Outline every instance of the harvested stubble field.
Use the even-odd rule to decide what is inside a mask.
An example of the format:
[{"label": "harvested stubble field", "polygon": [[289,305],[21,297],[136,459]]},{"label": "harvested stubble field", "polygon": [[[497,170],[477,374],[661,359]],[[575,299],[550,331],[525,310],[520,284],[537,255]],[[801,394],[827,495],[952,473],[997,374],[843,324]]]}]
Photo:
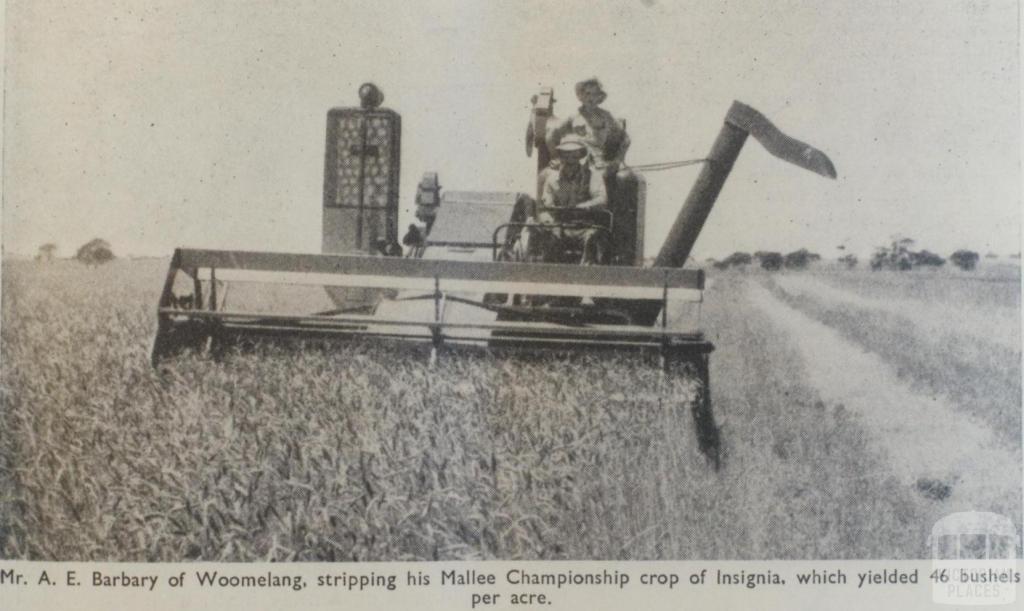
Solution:
[{"label": "harvested stubble field", "polygon": [[[67,261],[49,265],[8,261],[3,268],[2,389],[0,436],[0,557],[73,560],[376,560],[475,558],[529,559],[826,558],[923,557],[932,521],[973,502],[972,508],[1020,516],[1020,488],[997,478],[987,483],[985,499],[960,494],[965,471],[915,474],[913,460],[896,460],[869,410],[841,403],[817,386],[803,347],[768,308],[786,307],[787,292],[758,275],[730,274],[716,280],[704,305],[706,327],[719,349],[712,357],[713,402],[723,424],[725,466],[716,473],[698,452],[686,401],[696,390],[691,376],[666,376],[631,355],[609,359],[590,356],[500,359],[483,352],[444,356],[433,369],[423,352],[394,345],[361,343],[270,346],[219,361],[197,356],[178,357],[157,374],[147,362],[155,305],[166,261],[120,261],[92,270]],[[976,406],[970,420],[994,427],[1013,413],[1002,406]],[[1006,457],[1020,457],[1019,441],[1003,436]],[[1019,399],[1019,383],[1003,390]]]}]

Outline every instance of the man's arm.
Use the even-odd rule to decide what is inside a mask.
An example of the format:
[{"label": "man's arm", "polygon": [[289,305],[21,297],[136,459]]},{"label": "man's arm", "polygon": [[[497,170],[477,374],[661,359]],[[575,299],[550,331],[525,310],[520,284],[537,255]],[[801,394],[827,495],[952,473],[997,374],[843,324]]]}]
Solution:
[{"label": "man's arm", "polygon": [[556,192],[558,171],[548,168],[541,171],[542,180],[541,197],[540,206],[546,208],[557,207]]},{"label": "man's arm", "polygon": [[622,165],[627,152],[630,146],[631,141],[627,131],[625,130],[624,121],[615,121],[619,127],[621,140],[613,160],[617,167]]},{"label": "man's arm", "polygon": [[607,209],[607,193],[605,187],[603,173],[592,171],[588,169],[589,177],[589,189],[590,199],[579,203],[575,207],[581,209]]},{"label": "man's arm", "polygon": [[622,167],[626,153],[631,143],[628,133],[625,128],[625,121],[616,118],[605,110],[606,115],[606,119],[611,127],[608,137],[605,143],[605,153],[613,153],[606,158],[606,162],[613,173],[618,171]]}]

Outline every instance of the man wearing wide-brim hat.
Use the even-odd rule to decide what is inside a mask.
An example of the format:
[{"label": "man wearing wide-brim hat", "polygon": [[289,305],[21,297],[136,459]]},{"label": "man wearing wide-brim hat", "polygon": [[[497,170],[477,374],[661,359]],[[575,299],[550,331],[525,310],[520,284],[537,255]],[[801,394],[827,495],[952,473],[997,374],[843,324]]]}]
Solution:
[{"label": "man wearing wide-brim hat", "polygon": [[573,134],[579,137],[588,150],[590,165],[601,172],[613,176],[620,168],[630,144],[630,140],[623,123],[615,118],[610,112],[599,106],[608,97],[597,77],[577,82],[575,89],[576,94],[581,104],[577,113],[558,123],[550,132],[547,139],[549,150],[554,151],[565,136]]},{"label": "man wearing wide-brim hat", "polygon": [[565,250],[582,249],[582,264],[602,263],[607,249],[604,243],[607,233],[598,227],[607,225],[607,196],[602,173],[593,170],[585,161],[588,155],[588,149],[580,137],[571,134],[564,137],[554,150],[561,162],[559,169],[548,169],[542,172],[540,211],[536,219],[538,223],[553,226],[533,242],[545,252],[544,257],[545,261],[560,261]]}]

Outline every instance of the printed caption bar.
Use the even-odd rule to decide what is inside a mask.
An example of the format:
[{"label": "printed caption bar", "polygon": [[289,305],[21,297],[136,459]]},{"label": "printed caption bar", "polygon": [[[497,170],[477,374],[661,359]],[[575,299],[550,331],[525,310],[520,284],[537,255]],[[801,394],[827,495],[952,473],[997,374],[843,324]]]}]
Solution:
[{"label": "printed caption bar", "polygon": [[866,607],[910,609],[931,608],[937,601],[952,604],[1013,604],[1020,584],[1021,564],[1015,560],[995,565],[987,561],[959,561],[957,568],[941,567],[930,561],[632,562],[503,562],[226,564],[206,563],[62,563],[15,561],[0,562],[0,596],[8,609],[30,610],[73,607],[79,609],[141,608],[156,611],[163,609],[277,609],[298,605],[314,609],[602,609],[620,609],[638,605],[654,610],[729,608],[789,609],[804,608],[862,609]]}]

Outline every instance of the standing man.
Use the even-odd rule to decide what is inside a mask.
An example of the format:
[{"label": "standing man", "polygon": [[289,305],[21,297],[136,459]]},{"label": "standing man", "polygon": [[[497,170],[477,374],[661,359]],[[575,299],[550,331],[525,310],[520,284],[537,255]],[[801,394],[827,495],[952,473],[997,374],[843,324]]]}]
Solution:
[{"label": "standing man", "polygon": [[554,151],[565,136],[572,134],[579,136],[586,147],[590,158],[590,165],[600,173],[613,178],[621,166],[630,144],[630,140],[625,130],[624,123],[618,120],[608,111],[599,106],[608,97],[597,77],[578,82],[574,90],[581,104],[576,114],[558,123],[548,135],[547,142],[549,150]]}]

